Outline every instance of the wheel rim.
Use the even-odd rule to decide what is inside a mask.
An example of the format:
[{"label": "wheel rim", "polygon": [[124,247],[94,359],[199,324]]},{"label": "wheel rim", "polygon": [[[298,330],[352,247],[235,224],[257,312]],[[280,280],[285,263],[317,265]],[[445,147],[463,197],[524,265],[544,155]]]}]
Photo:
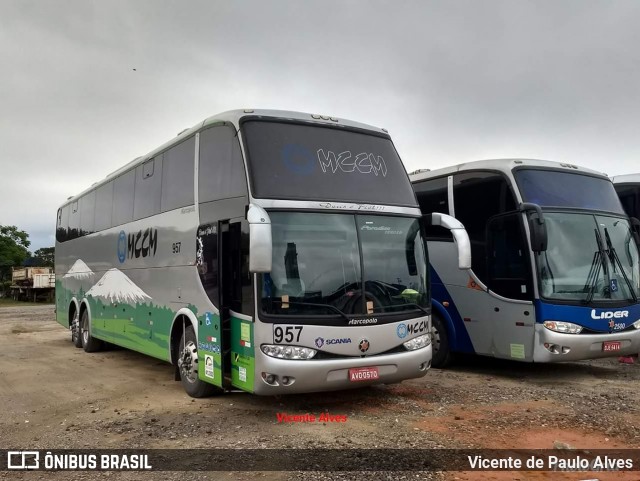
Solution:
[{"label": "wheel rim", "polygon": [[182,346],[179,355],[178,363],[182,379],[186,379],[189,383],[195,383],[198,377],[197,365],[198,361],[197,350],[195,343],[192,341],[188,341],[186,345]]},{"label": "wheel rim", "polygon": [[84,343],[87,344],[88,344],[89,338],[89,331],[87,327],[87,323],[85,322],[83,322],[82,327],[82,338]]}]

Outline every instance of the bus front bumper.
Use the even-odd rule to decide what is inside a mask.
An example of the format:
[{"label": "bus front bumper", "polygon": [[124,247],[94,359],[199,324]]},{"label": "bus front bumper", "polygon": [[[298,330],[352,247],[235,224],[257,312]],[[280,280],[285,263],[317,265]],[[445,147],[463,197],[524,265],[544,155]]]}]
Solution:
[{"label": "bus front bumper", "polygon": [[[358,388],[375,384],[386,384],[397,383],[403,380],[421,377],[426,374],[431,365],[432,353],[432,345],[412,351],[383,355],[358,358],[305,360],[301,361],[279,359],[268,356],[256,349],[256,360],[254,393],[260,395],[275,395],[339,390]],[[350,381],[349,369],[365,367],[377,367],[379,377],[374,380],[366,380],[354,382]],[[265,378],[271,373],[276,378],[274,383],[269,384]],[[290,381],[285,386],[284,380]]]},{"label": "bus front bumper", "polygon": [[[535,329],[534,362],[554,362],[573,361],[636,354],[640,352],[640,330],[636,329],[604,334],[568,334],[551,331],[540,324],[536,324]],[[620,350],[604,350],[604,343],[619,343]]]}]

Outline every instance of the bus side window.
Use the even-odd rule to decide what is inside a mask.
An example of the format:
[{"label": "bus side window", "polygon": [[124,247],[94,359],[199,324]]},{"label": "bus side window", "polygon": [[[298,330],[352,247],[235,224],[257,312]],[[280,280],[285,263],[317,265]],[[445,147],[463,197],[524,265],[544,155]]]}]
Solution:
[{"label": "bus side window", "polygon": [[216,306],[220,306],[219,301],[219,284],[218,280],[219,276],[218,257],[218,227],[216,222],[212,224],[199,226],[197,241],[197,262],[200,278],[203,286],[211,302]]},{"label": "bus side window", "polygon": [[203,131],[200,136],[199,181],[199,202],[203,203],[223,199],[242,196],[247,194],[246,177],[239,142],[234,129],[226,126],[218,126]]},{"label": "bus side window", "polygon": [[112,222],[114,226],[120,225],[132,221],[133,215],[133,203],[135,180],[135,170],[131,170],[114,179],[113,196],[113,207]]},{"label": "bus side window", "polygon": [[472,269],[482,282],[487,283],[488,276],[486,235],[488,222],[491,217],[507,212],[515,210],[516,202],[506,179],[503,175],[491,172],[478,171],[476,172],[467,172],[454,175],[454,193],[455,217],[465,226],[471,242],[472,258]]},{"label": "bus side window", "polygon": [[[447,177],[440,178],[429,180],[415,184],[414,187],[422,214],[429,214],[435,212],[449,214],[448,195],[448,184]],[[450,231],[441,226],[425,226],[426,239],[430,241],[453,241],[453,237]]]},{"label": "bus side window", "polygon": [[79,204],[77,199],[70,204],[69,220],[67,234],[67,240],[71,240],[75,239],[79,237],[80,219]]},{"label": "bus side window", "polygon": [[164,212],[194,204],[194,166],[195,144],[195,137],[192,137],[164,152],[162,167],[163,171],[162,180],[161,211]]},{"label": "bus side window", "polygon": [[94,226],[95,195],[95,190],[84,195],[80,200],[80,230],[79,235],[82,236],[91,234],[95,231]]},{"label": "bus side window", "polygon": [[113,196],[113,182],[111,181],[106,184],[99,187],[96,192],[95,221],[95,230],[98,231],[110,228],[112,224]]},{"label": "bus side window", "polygon": [[160,213],[162,178],[162,155],[160,155],[140,165],[136,169],[135,193],[134,208],[134,220],[136,220]]},{"label": "bus side window", "polygon": [[56,231],[56,238],[58,242],[63,242],[67,240],[67,233],[69,218],[69,212],[70,206],[66,205],[59,210],[57,226]]}]

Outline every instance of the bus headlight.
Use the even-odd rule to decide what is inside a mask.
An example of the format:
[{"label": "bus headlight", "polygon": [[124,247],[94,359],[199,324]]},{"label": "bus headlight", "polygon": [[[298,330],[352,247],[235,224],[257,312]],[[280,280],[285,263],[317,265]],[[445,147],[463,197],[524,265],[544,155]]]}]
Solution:
[{"label": "bus headlight", "polygon": [[636,321],[632,324],[635,329],[640,329],[640,319]]},{"label": "bus headlight", "polygon": [[419,349],[425,347],[429,345],[431,341],[429,334],[424,334],[403,343],[405,348],[410,351]]},{"label": "bus headlight", "polygon": [[313,349],[304,347],[284,345],[264,345],[260,346],[263,353],[271,357],[282,359],[301,360],[305,360],[313,358],[316,355],[317,351]]},{"label": "bus headlight", "polygon": [[552,331],[561,333],[578,334],[582,331],[583,327],[573,323],[560,321],[554,321],[548,320],[543,323],[544,327]]}]

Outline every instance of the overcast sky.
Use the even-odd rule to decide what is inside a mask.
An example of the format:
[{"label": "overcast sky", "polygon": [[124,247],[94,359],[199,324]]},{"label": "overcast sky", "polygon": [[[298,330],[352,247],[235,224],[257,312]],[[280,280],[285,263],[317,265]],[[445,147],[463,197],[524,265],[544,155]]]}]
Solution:
[{"label": "overcast sky", "polygon": [[33,250],[54,244],[56,206],[132,159],[147,152],[209,116],[232,108],[274,108],[332,115],[388,128],[407,169],[434,168],[483,158],[530,157],[575,163],[615,175],[640,171],[640,1],[516,1],[325,1],[134,1],[0,1],[0,224],[14,224],[30,233]]}]

